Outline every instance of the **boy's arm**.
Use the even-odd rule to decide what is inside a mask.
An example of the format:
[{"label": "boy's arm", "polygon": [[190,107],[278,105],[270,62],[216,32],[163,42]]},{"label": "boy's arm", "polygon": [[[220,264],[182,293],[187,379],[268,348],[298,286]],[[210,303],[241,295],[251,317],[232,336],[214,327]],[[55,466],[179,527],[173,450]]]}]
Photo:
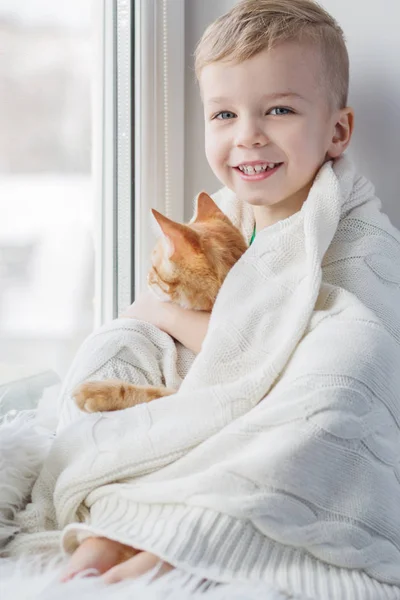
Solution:
[{"label": "boy's arm", "polygon": [[177,340],[196,354],[200,352],[208,327],[210,316],[210,312],[185,309],[174,303],[160,301],[152,292],[148,291],[140,295],[138,299],[123,312],[119,317],[126,318],[134,318],[150,322]]},{"label": "boy's arm", "polygon": [[210,318],[210,312],[185,309],[176,304],[170,303],[164,303],[164,309],[160,328],[196,354],[200,352],[207,331]]}]

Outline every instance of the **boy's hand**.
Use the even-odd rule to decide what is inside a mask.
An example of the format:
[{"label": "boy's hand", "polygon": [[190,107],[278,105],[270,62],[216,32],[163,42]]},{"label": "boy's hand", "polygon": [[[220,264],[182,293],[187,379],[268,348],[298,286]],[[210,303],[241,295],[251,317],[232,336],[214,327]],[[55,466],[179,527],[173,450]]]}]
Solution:
[{"label": "boy's hand", "polygon": [[140,295],[120,316],[120,318],[132,318],[148,322],[156,326],[161,329],[164,329],[164,325],[166,308],[167,303],[160,300],[149,290]]},{"label": "boy's hand", "polygon": [[145,292],[119,316],[122,318],[133,318],[145,321],[154,325],[177,340],[192,351],[197,354],[200,350],[208,328],[208,324],[210,317],[209,312],[186,309],[172,302],[164,302],[160,300],[150,290]]}]

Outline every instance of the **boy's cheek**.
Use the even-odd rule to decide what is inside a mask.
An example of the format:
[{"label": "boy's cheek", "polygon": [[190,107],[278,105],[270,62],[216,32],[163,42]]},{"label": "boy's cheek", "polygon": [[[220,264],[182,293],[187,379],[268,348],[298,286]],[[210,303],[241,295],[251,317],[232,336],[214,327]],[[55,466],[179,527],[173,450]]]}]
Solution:
[{"label": "boy's cheek", "polygon": [[215,151],[215,147],[208,139],[208,144],[206,140],[205,151],[205,152],[207,160],[210,165],[214,165],[217,161],[216,162],[217,157],[217,153]]}]

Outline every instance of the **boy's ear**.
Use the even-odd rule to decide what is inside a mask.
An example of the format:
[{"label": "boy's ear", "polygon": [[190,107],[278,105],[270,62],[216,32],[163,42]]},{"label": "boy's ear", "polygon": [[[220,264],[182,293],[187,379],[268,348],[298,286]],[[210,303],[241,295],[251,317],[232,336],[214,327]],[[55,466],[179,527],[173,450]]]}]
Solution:
[{"label": "boy's ear", "polygon": [[196,201],[196,211],[194,217],[191,219],[191,223],[195,222],[204,221],[213,218],[217,217],[221,218],[225,218],[224,214],[210,196],[205,192],[203,191],[198,194]]},{"label": "boy's ear", "polygon": [[334,133],[329,147],[327,153],[327,158],[338,158],[346,149],[350,142],[354,128],[354,111],[351,107],[347,107],[338,111],[337,119],[334,128]]},{"label": "boy's ear", "polygon": [[198,237],[196,233],[185,225],[175,222],[166,217],[154,209],[151,209],[154,217],[159,227],[168,258],[172,258],[176,254],[182,254],[187,250],[189,245],[193,249],[199,249],[200,245]]}]

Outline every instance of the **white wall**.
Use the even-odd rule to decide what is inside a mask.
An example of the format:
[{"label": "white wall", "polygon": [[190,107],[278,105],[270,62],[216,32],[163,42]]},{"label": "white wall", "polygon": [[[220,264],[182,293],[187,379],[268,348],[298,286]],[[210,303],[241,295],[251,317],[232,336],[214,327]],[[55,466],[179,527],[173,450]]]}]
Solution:
[{"label": "white wall", "polygon": [[[350,56],[351,74],[349,104],[354,107],[356,116],[354,137],[349,152],[363,174],[372,180],[387,212],[396,226],[400,227],[400,0],[382,0],[378,2],[359,0],[320,0],[321,4],[337,19],[344,31]],[[185,139],[186,149],[185,180],[186,218],[190,216],[193,196],[202,189],[212,192],[221,186],[209,169],[204,156],[202,109],[194,79],[192,54],[196,43],[207,24],[235,4],[235,0],[190,0],[186,5],[186,53],[187,67],[186,90],[186,135]]]},{"label": "white wall", "polygon": [[220,188],[221,184],[212,173],[205,158],[204,145],[204,136],[203,113],[197,84],[195,80],[193,61],[193,54],[196,44],[207,25],[229,9],[236,3],[232,0],[190,0],[185,4],[186,69],[185,92],[186,99],[185,116],[185,219],[192,217],[192,200],[199,191],[204,190],[211,193]]}]

